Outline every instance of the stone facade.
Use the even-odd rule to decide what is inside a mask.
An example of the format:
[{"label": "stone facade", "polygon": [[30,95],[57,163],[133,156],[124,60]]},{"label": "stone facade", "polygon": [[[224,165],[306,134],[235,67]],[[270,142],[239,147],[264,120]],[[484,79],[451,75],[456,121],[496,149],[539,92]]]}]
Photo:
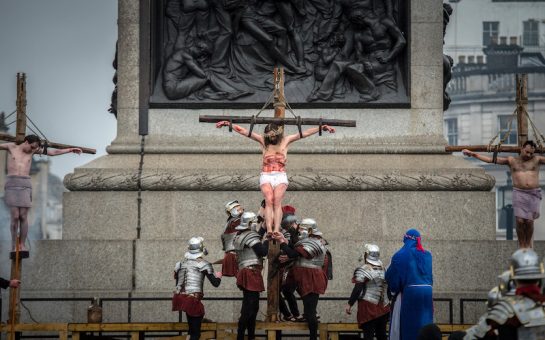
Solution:
[{"label": "stone facade", "polygon": [[[25,265],[23,280],[36,283],[23,291],[23,296],[46,296],[163,297],[163,301],[132,302],[130,318],[134,321],[167,321],[178,319],[170,310],[169,298],[173,289],[172,270],[185,251],[187,239],[195,235],[203,236],[211,252],[209,260],[221,258],[220,235],[224,220],[223,203],[230,199],[238,199],[250,210],[256,210],[262,197],[256,184],[260,158],[257,147],[247,140],[197,121],[198,114],[252,115],[253,110],[214,110],[150,109],[147,117],[148,135],[139,136],[141,111],[146,111],[140,101],[141,58],[140,9],[137,1],[121,0],[119,4],[118,100],[118,135],[108,149],[109,154],[79,168],[65,178],[65,185],[72,191],[64,195],[64,220],[63,241],[40,242]],[[459,297],[481,297],[495,282],[495,275],[505,268],[507,259],[517,244],[495,242],[493,180],[481,169],[444,152],[442,97],[442,4],[434,0],[411,1],[410,45],[410,109],[357,109],[297,110],[304,117],[330,117],[357,120],[356,129],[340,128],[335,135],[314,136],[295,144],[290,151],[288,171],[292,184],[284,202],[296,206],[298,216],[315,218],[331,245],[335,270],[326,297],[347,298],[352,287],[350,277],[357,264],[358,252],[364,241],[380,244],[385,263],[400,245],[405,229],[416,227],[423,233],[423,243],[434,253],[435,295],[454,299],[456,308]],[[237,320],[239,301],[208,301],[206,305],[208,318],[224,321]],[[320,302],[321,321],[348,320],[342,311],[344,300]],[[206,297],[241,297],[233,278],[225,278],[219,289],[205,286]],[[70,302],[39,321],[58,321],[74,310],[74,321],[81,321],[81,302]],[[106,303],[106,320],[127,321],[126,305]],[[442,303],[437,315],[444,320],[447,311]]]}]

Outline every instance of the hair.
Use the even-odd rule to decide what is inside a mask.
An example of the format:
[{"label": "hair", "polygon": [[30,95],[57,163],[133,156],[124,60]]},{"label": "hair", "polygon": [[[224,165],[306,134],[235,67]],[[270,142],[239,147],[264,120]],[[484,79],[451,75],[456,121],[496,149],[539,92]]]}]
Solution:
[{"label": "hair", "polygon": [[36,143],[37,142],[41,147],[41,139],[37,136],[32,134],[30,135],[26,135],[24,139],[24,142],[28,142],[28,144]]},{"label": "hair", "polygon": [[[282,140],[283,134],[283,125],[278,124],[274,123],[270,123],[265,127],[264,132],[264,141],[266,149],[269,145],[276,145]],[[273,139],[272,137],[277,137]]]},{"label": "hair", "polygon": [[523,144],[523,148],[528,145],[532,146],[533,148],[537,148],[537,146],[533,140],[528,140]]}]

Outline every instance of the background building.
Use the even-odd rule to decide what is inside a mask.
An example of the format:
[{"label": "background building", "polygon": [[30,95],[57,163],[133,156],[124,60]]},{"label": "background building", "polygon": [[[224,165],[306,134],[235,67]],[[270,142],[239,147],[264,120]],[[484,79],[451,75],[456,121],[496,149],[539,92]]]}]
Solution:
[{"label": "background building", "polygon": [[[450,55],[454,60],[453,77],[448,89],[452,102],[444,117],[445,137],[450,145],[462,145],[489,144],[494,135],[504,140],[504,144],[517,144],[517,124],[516,119],[511,120],[515,107],[515,74],[520,73],[528,73],[528,101],[527,111],[539,131],[545,133],[545,1],[467,0],[450,0],[454,11],[450,19],[445,38],[444,53]],[[505,238],[505,231],[507,226],[514,223],[509,214],[512,186],[510,175],[506,166],[487,164],[471,159],[496,178],[497,238]],[[535,239],[545,240],[545,217],[536,221]],[[545,165],[540,172],[540,184],[545,190]],[[536,139],[529,127],[530,139]],[[542,201],[542,212],[545,212],[545,201]]]}]

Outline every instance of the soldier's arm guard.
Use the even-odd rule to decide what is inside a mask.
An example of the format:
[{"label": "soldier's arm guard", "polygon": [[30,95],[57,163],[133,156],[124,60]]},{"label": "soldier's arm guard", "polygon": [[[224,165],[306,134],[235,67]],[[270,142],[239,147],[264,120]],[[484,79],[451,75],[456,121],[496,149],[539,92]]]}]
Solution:
[{"label": "soldier's arm guard", "polygon": [[486,335],[491,329],[490,325],[487,324],[486,319],[486,315],[480,318],[478,323],[467,330],[466,329],[466,334],[464,338],[464,340],[472,340],[481,339],[485,337]]}]

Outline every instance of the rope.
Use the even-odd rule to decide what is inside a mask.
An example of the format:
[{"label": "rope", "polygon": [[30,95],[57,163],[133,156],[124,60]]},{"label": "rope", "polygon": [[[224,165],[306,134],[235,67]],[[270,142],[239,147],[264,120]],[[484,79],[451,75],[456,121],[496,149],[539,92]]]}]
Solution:
[{"label": "rope", "polygon": [[537,128],[531,118],[527,111],[524,111],[525,114],[528,119],[529,123],[532,128],[533,133],[536,139],[537,143],[540,148],[543,148],[543,143],[541,142],[545,142],[545,138]]},{"label": "rope", "polygon": [[13,121],[8,124],[6,124],[6,127],[8,127],[17,121],[15,120]]},{"label": "rope", "polygon": [[30,318],[34,323],[39,323],[33,316],[29,308],[21,301],[20,300],[20,305],[24,307],[23,308],[27,311]]},{"label": "rope", "polygon": [[43,139],[48,140],[48,139],[45,135],[32,120],[28,114],[25,114],[26,117],[33,126],[39,131],[43,138]]},{"label": "rope", "polygon": [[13,115],[17,110],[14,110],[14,111],[5,117],[3,118],[6,119]]},{"label": "rope", "polygon": [[256,117],[260,117],[259,116],[262,112],[271,102],[271,99],[272,101],[274,94],[274,90],[270,95],[269,97],[263,106],[256,115]]},{"label": "rope", "polygon": [[[494,148],[501,146],[505,141],[508,137],[512,129],[512,123],[513,119],[517,116],[517,110],[515,109],[508,123],[508,129],[504,135],[503,138],[501,138],[499,143],[493,147],[496,147]],[[492,152],[493,143],[494,143],[497,138],[501,135],[501,129],[489,142],[487,148],[487,152]]]}]

